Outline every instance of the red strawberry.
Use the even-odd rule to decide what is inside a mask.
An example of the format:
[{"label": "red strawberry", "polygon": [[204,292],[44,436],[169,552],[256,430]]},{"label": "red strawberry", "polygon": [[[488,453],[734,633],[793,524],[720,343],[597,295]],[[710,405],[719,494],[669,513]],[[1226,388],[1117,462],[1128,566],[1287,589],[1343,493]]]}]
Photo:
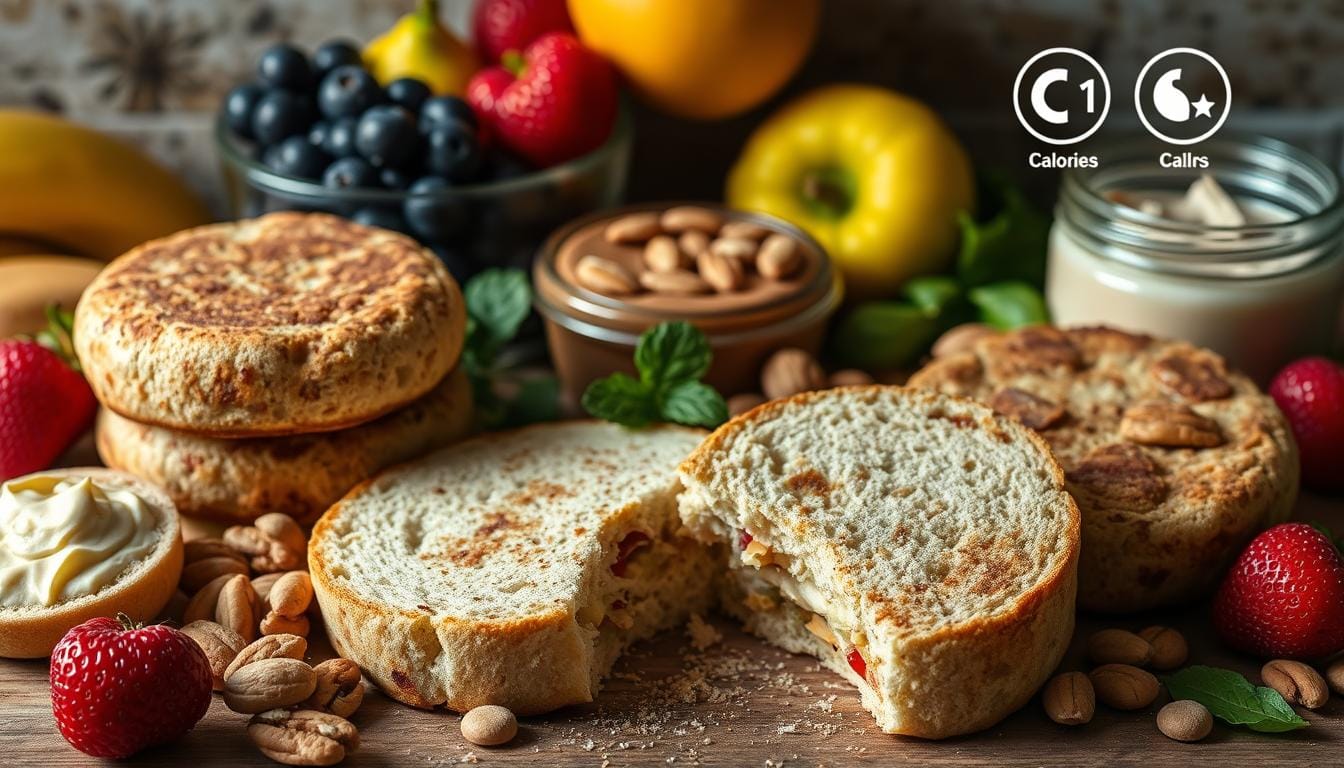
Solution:
[{"label": "red strawberry", "polygon": [[617,113],[618,89],[615,72],[605,59],[583,46],[572,34],[548,33],[531,44],[522,56],[505,55],[505,67],[486,68],[474,76],[468,87],[468,100],[478,114],[482,116],[502,145],[538,167],[548,167],[594,150],[609,137]]},{"label": "red strawberry", "polygon": [[473,18],[473,35],[476,46],[483,59],[490,63],[498,62],[507,50],[522,51],[537,38],[548,32],[575,32],[564,0],[480,0],[475,7]]},{"label": "red strawberry", "polygon": [[212,677],[207,656],[197,643],[179,631],[164,625],[135,626],[123,615],[118,619],[94,618],[68,631],[51,655],[50,674],[53,710],[60,732],[72,746],[93,757],[124,758],[151,746],[177,739],[188,731],[205,715],[211,700]]},{"label": "red strawberry", "polygon": [[53,315],[54,330],[42,335],[42,340],[12,339],[0,340],[0,481],[47,468],[90,424],[96,408],[96,401],[87,383],[80,373],[53,349],[69,349],[64,324],[68,320]]},{"label": "red strawberry", "polygon": [[1344,561],[1328,536],[1306,523],[1284,523],[1259,534],[1240,555],[1222,583],[1214,604],[1213,620],[1219,635],[1231,646],[1264,658],[1283,657],[1305,659],[1323,658],[1344,648]]},{"label": "red strawberry", "polygon": [[1310,357],[1296,361],[1280,371],[1271,384],[1270,394],[1287,417],[1300,449],[1303,483],[1317,490],[1337,492],[1344,491],[1344,475],[1340,461],[1344,453],[1344,367],[1323,357]]}]

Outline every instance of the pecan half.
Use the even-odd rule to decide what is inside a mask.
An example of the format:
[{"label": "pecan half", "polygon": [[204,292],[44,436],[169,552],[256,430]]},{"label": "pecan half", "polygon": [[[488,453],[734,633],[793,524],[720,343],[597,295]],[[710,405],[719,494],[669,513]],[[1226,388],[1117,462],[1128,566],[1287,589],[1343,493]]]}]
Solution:
[{"label": "pecan half", "polygon": [[1025,426],[1034,430],[1045,430],[1059,423],[1065,417],[1065,410],[1061,405],[1016,388],[1008,387],[997,390],[989,401],[990,407],[998,413],[1016,418]]},{"label": "pecan half", "polygon": [[232,526],[225,531],[223,541],[231,547],[249,556],[252,569],[260,573],[268,573],[301,569],[305,564],[307,542],[303,531],[293,519],[281,513],[270,513],[257,518],[252,526]]},{"label": "pecan half", "polygon": [[305,708],[326,712],[347,718],[357,710],[364,696],[364,688],[360,669],[353,661],[343,658],[334,658],[320,663],[313,668],[317,678],[317,685],[312,695],[301,705]]},{"label": "pecan half", "polygon": [[978,348],[993,379],[1008,380],[1025,373],[1048,373],[1059,368],[1075,370],[1081,367],[1082,359],[1079,351],[1062,331],[1048,326],[1032,326],[994,338],[988,338],[980,342]]},{"label": "pecan half", "polygon": [[1160,468],[1137,446],[1126,444],[1111,444],[1094,449],[1066,474],[1072,492],[1100,505],[1125,509],[1144,510],[1153,508],[1165,499],[1168,489],[1165,481],[1160,474]]},{"label": "pecan half", "polygon": [[280,763],[290,765],[329,766],[341,762],[348,753],[358,748],[358,732],[354,725],[339,716],[308,710],[289,711],[278,709],[257,714],[249,722],[247,730],[249,738],[265,756]]},{"label": "pecan half", "polygon": [[1126,439],[1139,444],[1169,447],[1184,447],[1207,448],[1222,445],[1224,439],[1216,422],[1197,413],[1185,405],[1160,401],[1144,401],[1131,406],[1125,411],[1120,426],[1120,434]]},{"label": "pecan half", "polygon": [[1163,388],[1188,400],[1200,402],[1225,398],[1232,394],[1232,387],[1224,377],[1224,366],[1221,360],[1208,353],[1190,349],[1178,349],[1165,354],[1153,363],[1150,374]]}]

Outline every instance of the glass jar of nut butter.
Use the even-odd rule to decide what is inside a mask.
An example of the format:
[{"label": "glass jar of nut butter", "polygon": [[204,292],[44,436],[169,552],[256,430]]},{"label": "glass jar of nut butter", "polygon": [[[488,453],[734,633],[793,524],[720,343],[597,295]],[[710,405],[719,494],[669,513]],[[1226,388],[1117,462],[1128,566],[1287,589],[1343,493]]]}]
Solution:
[{"label": "glass jar of nut butter", "polygon": [[1303,355],[1332,351],[1339,330],[1344,289],[1344,248],[1340,248],[1344,212],[1338,175],[1313,156],[1288,144],[1268,138],[1219,138],[1198,144],[1198,154],[1208,157],[1207,169],[1167,167],[1159,159],[1172,148],[1138,140],[1097,149],[1101,167],[1069,170],[1064,175],[1050,239],[1046,293],[1054,321],[1062,325],[1105,324],[1158,336],[1182,339],[1213,349],[1260,382],[1265,382],[1285,363]]},{"label": "glass jar of nut butter", "polygon": [[798,229],[773,217],[701,203],[666,203],[629,206],[576,220],[551,235],[532,267],[537,309],[543,318],[552,360],[566,395],[577,398],[592,381],[620,370],[634,375],[633,352],[641,333],[663,321],[688,321],[704,333],[713,349],[713,362],[705,380],[725,395],[758,390],[760,369],[769,355],[782,347],[797,347],[818,354],[828,321],[841,302],[841,282],[820,244]]}]

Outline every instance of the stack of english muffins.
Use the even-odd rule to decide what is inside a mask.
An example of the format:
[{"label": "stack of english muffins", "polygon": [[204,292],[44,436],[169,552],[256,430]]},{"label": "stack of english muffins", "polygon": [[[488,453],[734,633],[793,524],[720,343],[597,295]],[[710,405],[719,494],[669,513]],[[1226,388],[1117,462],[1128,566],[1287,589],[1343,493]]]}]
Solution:
[{"label": "stack of english muffins", "polygon": [[309,523],[351,487],[384,467],[454,441],[471,430],[472,408],[469,382],[457,366],[465,333],[465,309],[459,288],[437,257],[406,236],[354,224],[336,216],[285,212],[248,220],[200,227],[141,245],[109,265],[85,291],[75,314],[76,350],[102,408],[97,425],[97,446],[104,462],[164,487],[183,514],[228,522],[248,521],[268,512],[282,512]]}]

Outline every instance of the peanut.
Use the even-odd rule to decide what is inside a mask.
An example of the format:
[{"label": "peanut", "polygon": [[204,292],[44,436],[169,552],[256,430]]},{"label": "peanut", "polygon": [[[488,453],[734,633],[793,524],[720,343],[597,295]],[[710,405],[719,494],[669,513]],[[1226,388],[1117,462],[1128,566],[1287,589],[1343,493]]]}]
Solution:
[{"label": "peanut", "polygon": [[1266,686],[1275,689],[1289,704],[1297,704],[1310,709],[1316,709],[1326,704],[1329,698],[1329,689],[1325,679],[1312,667],[1300,661],[1280,659],[1267,662],[1262,668],[1261,676]]},{"label": "peanut", "polygon": [[668,235],[658,235],[649,240],[644,249],[643,258],[645,264],[649,270],[655,273],[669,273],[683,269],[689,265],[689,261],[683,253],[675,240]]},{"label": "peanut", "polygon": [[721,237],[737,238],[749,240],[758,241],[770,234],[771,230],[763,225],[752,221],[740,220],[725,223],[719,231]]},{"label": "peanut", "polygon": [[710,238],[706,233],[694,229],[683,232],[678,238],[677,243],[681,252],[687,257],[694,258],[709,248]]},{"label": "peanut", "polygon": [[1093,634],[1088,640],[1087,647],[1089,658],[1097,664],[1125,664],[1137,666],[1144,666],[1152,659],[1153,649],[1149,642],[1135,634],[1121,629],[1104,629]]},{"label": "peanut", "polygon": [[1089,723],[1095,712],[1095,695],[1092,683],[1086,675],[1080,672],[1070,672],[1057,675],[1048,682],[1042,696],[1042,703],[1048,717],[1054,722],[1065,725],[1079,725]]},{"label": "peanut", "polygon": [[586,255],[579,260],[575,270],[575,278],[580,285],[596,293],[609,296],[629,295],[637,292],[639,287],[634,277],[620,264],[612,260],[593,255]]},{"label": "peanut", "polygon": [[1188,644],[1183,635],[1173,628],[1155,625],[1145,628],[1136,634],[1149,642],[1153,649],[1153,655],[1149,663],[1151,668],[1161,671],[1173,670],[1185,664],[1188,657]]},{"label": "peanut", "polygon": [[701,278],[719,293],[728,293],[741,289],[745,279],[745,274],[742,264],[739,260],[724,255],[712,248],[697,255],[697,265]]},{"label": "peanut", "polygon": [[688,230],[693,230],[709,233],[713,233],[718,231],[723,222],[722,216],[715,211],[697,206],[677,206],[664,211],[660,219],[660,224],[663,230],[670,232],[678,233]]},{"label": "peanut", "polygon": [[734,261],[744,267],[753,261],[757,253],[758,246],[755,241],[742,238],[729,238],[721,237],[712,241],[709,246],[709,252]]},{"label": "peanut", "polygon": [[758,273],[769,280],[778,281],[787,279],[793,275],[802,264],[802,258],[796,241],[791,237],[780,234],[772,234],[765,239],[756,255],[756,266]]},{"label": "peanut", "polygon": [[1103,665],[1093,670],[1089,675],[1095,691],[1096,698],[1112,708],[1122,710],[1135,710],[1147,707],[1156,699],[1160,691],[1160,686],[1157,680],[1151,673],[1130,665],[1115,663]]},{"label": "peanut", "polygon": [[698,275],[690,271],[677,269],[671,271],[659,272],[655,271],[645,272],[640,275],[640,283],[645,289],[658,293],[673,295],[691,295],[707,293],[710,289],[709,284]]},{"label": "peanut", "polygon": [[611,243],[619,244],[642,243],[661,233],[662,229],[659,223],[659,214],[655,212],[642,212],[625,215],[612,221],[604,228],[604,238]]}]

